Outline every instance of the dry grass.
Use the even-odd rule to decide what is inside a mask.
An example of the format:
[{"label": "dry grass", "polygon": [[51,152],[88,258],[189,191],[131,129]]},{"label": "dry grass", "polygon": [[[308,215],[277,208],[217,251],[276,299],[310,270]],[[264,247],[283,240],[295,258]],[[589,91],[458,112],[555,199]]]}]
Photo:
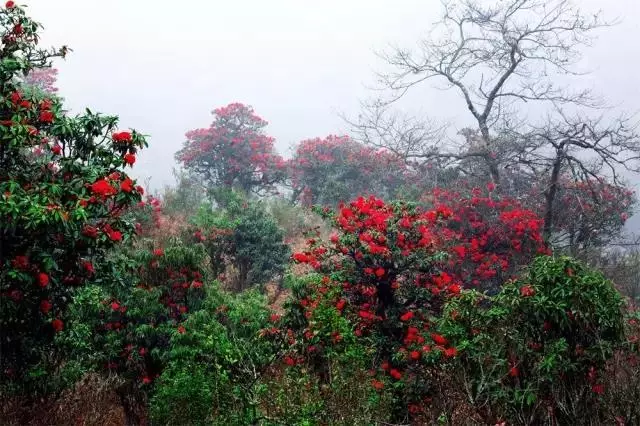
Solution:
[{"label": "dry grass", "polygon": [[36,401],[28,401],[16,398],[3,401],[0,407],[0,424],[10,426],[51,426],[55,425],[66,426],[121,426],[126,424],[125,411],[115,390],[119,383],[114,379],[105,378],[96,374],[88,374],[71,389],[64,392],[56,399],[48,399]]}]

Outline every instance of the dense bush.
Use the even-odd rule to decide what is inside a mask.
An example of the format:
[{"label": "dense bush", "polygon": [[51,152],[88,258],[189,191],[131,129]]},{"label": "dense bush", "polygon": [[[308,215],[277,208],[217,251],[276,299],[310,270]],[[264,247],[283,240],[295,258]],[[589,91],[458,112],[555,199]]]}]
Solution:
[{"label": "dense bush", "polygon": [[47,51],[36,48],[39,25],[27,17],[22,8],[12,5],[0,10],[3,49],[0,53],[0,220],[0,368],[1,383],[43,384],[41,378],[56,360],[51,358],[53,335],[65,329],[65,312],[77,289],[93,281],[106,252],[113,246],[130,239],[134,229],[133,223],[124,219],[121,213],[141,199],[140,190],[124,171],[124,167],[134,165],[136,152],[146,145],[144,138],[134,131],[116,131],[118,118],[89,112],[72,118],[64,112],[61,101],[40,91],[21,91],[23,77],[37,68],[49,66],[51,58],[65,55],[67,50]]},{"label": "dense bush", "polygon": [[214,424],[252,424],[259,419],[259,398],[264,390],[260,380],[265,371],[277,357],[277,343],[260,338],[260,333],[270,317],[265,298],[254,291],[248,291],[236,297],[223,293],[215,287],[210,287],[202,309],[192,314],[183,324],[186,332],[172,336],[168,367],[160,377],[151,402],[152,418],[159,424],[197,425]]},{"label": "dense bush", "polygon": [[[343,336],[335,321],[329,321],[324,314],[328,309],[346,317],[356,336],[363,338],[372,352],[369,359],[375,371],[394,382],[395,398],[403,402],[395,405],[394,418],[401,419],[435,392],[435,384],[425,368],[457,355],[458,350],[445,336],[432,332],[431,328],[448,298],[458,296],[464,287],[478,286],[479,280],[490,282],[497,289],[539,252],[545,251],[540,234],[538,222],[533,214],[512,203],[489,200],[481,203],[475,196],[466,201],[444,204],[443,197],[437,200],[433,209],[427,210],[405,203],[387,204],[376,198],[360,198],[332,214],[330,210],[324,208],[323,213],[331,217],[341,234],[334,234],[327,243],[311,239],[308,250],[293,255],[297,262],[307,264],[321,274],[321,278],[298,294],[291,313],[297,322],[299,352],[306,355],[313,346],[316,369],[321,373],[327,364],[322,355],[327,349],[341,344]],[[484,225],[493,217],[491,228]],[[408,352],[408,348],[416,344],[418,348]],[[489,205],[496,212],[486,211]]]},{"label": "dense bush", "polygon": [[273,218],[267,211],[263,203],[246,200],[239,193],[231,192],[225,195],[225,208],[213,210],[208,206],[204,206],[193,220],[195,225],[190,231],[193,241],[204,242],[209,252],[212,270],[217,274],[224,274],[229,265],[234,269],[228,278],[228,284],[232,289],[243,290],[253,285],[263,284],[282,274],[289,257],[289,249],[284,243],[284,233]]},{"label": "dense bush", "polygon": [[[539,257],[521,278],[504,286],[498,295],[489,297],[473,292],[449,301],[438,327],[460,351],[460,355],[450,363],[447,371],[455,381],[456,389],[466,389],[466,395],[485,422],[506,421],[510,424],[540,424],[550,420],[559,424],[588,424],[599,416],[598,404],[605,391],[606,373],[603,368],[623,342],[623,325],[622,300],[611,283],[599,274],[568,258]],[[613,419],[600,418],[603,424]]]},{"label": "dense bush", "polygon": [[97,371],[107,374],[115,374],[122,380],[117,390],[130,417],[136,418],[136,406],[140,404],[168,363],[172,336],[186,332],[184,323],[190,313],[199,310],[205,295],[206,279],[205,261],[206,251],[202,245],[184,245],[179,240],[170,245],[164,248],[143,247],[124,251],[110,258],[103,268],[96,271],[101,281],[82,289],[69,309],[67,328],[57,336],[58,346],[64,349],[69,361],[66,375],[77,374],[77,378],[88,371]]}]

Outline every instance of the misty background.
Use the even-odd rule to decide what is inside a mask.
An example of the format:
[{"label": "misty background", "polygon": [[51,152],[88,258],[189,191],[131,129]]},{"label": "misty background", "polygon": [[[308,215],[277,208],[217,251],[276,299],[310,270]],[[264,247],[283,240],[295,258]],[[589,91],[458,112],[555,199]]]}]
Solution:
[{"label": "misty background", "polygon": [[[439,0],[362,0],[309,2],[297,0],[173,1],[144,0],[124,1],[71,0],[63,2],[32,0],[28,9],[35,19],[46,23],[41,42],[43,46],[68,45],[73,51],[66,60],[57,60],[60,93],[75,113],[86,107],[105,113],[120,114],[122,129],[133,127],[150,136],[150,147],[142,152],[132,174],[142,181],[148,178],[152,190],[173,183],[174,154],[182,145],[185,131],[208,126],[212,120],[210,110],[236,101],[252,105],[258,114],[270,122],[266,132],[276,138],[276,148],[289,158],[292,145],[304,139],[348,132],[347,126],[338,115],[357,116],[362,99],[376,95],[369,88],[375,84],[374,72],[385,65],[374,53],[392,44],[411,48],[441,16],[441,5]],[[640,50],[639,39],[640,5],[637,0],[579,0],[578,5],[585,11],[603,11],[605,20],[619,20],[618,25],[597,31],[599,38],[585,51],[583,69],[591,70],[592,74],[572,80],[572,84],[593,89],[618,111],[636,114],[640,111]],[[465,104],[455,91],[440,91],[426,83],[410,93],[399,106],[414,114],[452,123],[455,129],[471,124]],[[640,219],[636,216],[628,224],[634,230],[640,229]],[[630,177],[632,185],[638,190],[638,177]]]}]

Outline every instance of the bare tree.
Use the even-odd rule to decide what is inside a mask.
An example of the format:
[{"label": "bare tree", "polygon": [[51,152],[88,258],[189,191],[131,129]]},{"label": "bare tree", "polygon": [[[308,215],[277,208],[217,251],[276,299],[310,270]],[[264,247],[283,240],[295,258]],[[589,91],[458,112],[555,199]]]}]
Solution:
[{"label": "bare tree", "polygon": [[[444,16],[434,29],[435,36],[420,42],[418,52],[397,48],[381,55],[393,70],[379,76],[384,88],[391,89],[392,96],[385,103],[391,103],[402,97],[413,87],[428,80],[444,83],[445,88],[457,89],[478,126],[482,143],[463,155],[481,158],[487,165],[493,181],[499,183],[500,171],[492,128],[510,117],[518,103],[534,101],[589,106],[596,106],[600,103],[587,91],[573,92],[554,82],[554,77],[561,74],[579,75],[577,65],[581,57],[580,48],[591,43],[593,31],[608,24],[601,19],[599,14],[586,16],[568,0],[501,0],[492,5],[486,5],[477,0],[443,1]],[[425,153],[457,159],[461,153],[447,153],[429,148]]]},{"label": "bare tree", "polygon": [[[547,239],[565,240],[572,250],[610,240],[612,231],[621,231],[621,225],[602,214],[607,206],[602,199],[603,188],[619,193],[626,204],[619,210],[629,209],[631,201],[620,173],[624,170],[640,173],[640,141],[634,125],[629,119],[590,118],[590,114],[604,106],[589,90],[574,91],[558,83],[568,76],[582,76],[579,67],[582,48],[590,45],[597,29],[612,25],[602,20],[599,12],[594,15],[585,14],[569,0],[494,0],[492,4],[479,0],[444,0],[442,20],[437,23],[429,38],[421,41],[415,51],[395,48],[381,55],[390,67],[389,71],[379,74],[380,81],[391,96],[365,105],[357,121],[350,122],[357,138],[371,145],[386,148],[405,158],[417,161],[435,161],[442,167],[452,167],[459,173],[485,182],[489,176],[501,192],[527,199],[544,216],[544,232]],[[413,88],[428,81],[459,93],[477,126],[460,131],[456,140],[446,139],[443,126],[393,114],[392,105]],[[580,213],[583,221],[573,217],[573,222],[562,216],[562,200],[570,196],[583,209]],[[522,106],[534,102],[546,105],[547,118],[530,120]]]}]

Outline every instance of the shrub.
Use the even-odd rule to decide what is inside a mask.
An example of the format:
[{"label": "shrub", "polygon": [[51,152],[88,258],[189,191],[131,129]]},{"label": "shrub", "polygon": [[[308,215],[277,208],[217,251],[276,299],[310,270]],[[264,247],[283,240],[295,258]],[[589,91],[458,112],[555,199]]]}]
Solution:
[{"label": "shrub", "polygon": [[152,418],[160,424],[250,424],[259,418],[258,397],[261,391],[260,380],[262,374],[277,356],[277,344],[260,337],[260,332],[269,319],[269,314],[264,297],[253,291],[248,291],[232,297],[212,286],[208,291],[203,309],[190,315],[189,319],[184,322],[185,333],[173,335],[168,366],[161,376],[151,403]]},{"label": "shrub", "polygon": [[466,390],[468,398],[487,422],[506,421],[510,424],[540,424],[549,419],[559,424],[587,424],[599,415],[597,408],[602,394],[606,392],[604,367],[623,340],[622,300],[610,282],[600,274],[569,258],[538,257],[521,278],[504,286],[498,295],[488,297],[472,291],[449,301],[439,322],[439,330],[458,348],[460,355],[449,363],[447,370],[457,382],[455,387]]},{"label": "shrub", "polygon": [[[452,206],[439,202],[429,211],[408,203],[387,203],[372,197],[359,199],[333,213],[326,208],[322,212],[331,218],[341,233],[333,235],[327,243],[310,238],[308,249],[293,256],[297,262],[308,264],[322,276],[298,294],[291,308],[293,317],[298,321],[294,328],[299,334],[300,353],[321,375],[327,359],[315,354],[323,354],[339,343],[343,332],[326,315],[327,310],[346,318],[356,337],[371,350],[369,361],[376,374],[392,383],[390,388],[397,402],[392,418],[400,421],[424,403],[424,399],[434,395],[436,387],[427,369],[447,358],[455,357],[458,350],[446,337],[431,330],[445,300],[459,294],[465,286],[473,286],[475,280],[485,279],[486,268],[479,268],[475,262],[488,262],[487,257],[503,259],[505,264],[492,265],[493,268],[504,268],[505,273],[491,275],[494,285],[499,286],[525,262],[532,258],[542,245],[539,231],[526,225],[536,216],[515,206],[494,202],[494,231],[488,237],[481,233],[489,231],[482,220],[485,216],[481,208],[474,209],[474,201]],[[505,248],[516,237],[522,251],[512,252]],[[314,356],[309,358],[308,345],[314,346]],[[469,263],[466,256],[459,247],[469,250]],[[480,233],[481,242],[476,240],[475,232]]]},{"label": "shrub", "polygon": [[117,390],[130,422],[140,422],[139,409],[154,386],[155,381],[168,364],[172,337],[186,332],[185,321],[191,313],[201,308],[207,284],[204,266],[206,253],[202,245],[185,245],[175,239],[171,244],[163,248],[151,247],[126,250],[111,257],[96,274],[103,280],[80,291],[75,302],[69,307],[68,328],[57,336],[58,345],[65,349],[68,359],[67,364],[79,366],[78,372],[96,370],[111,375],[116,375],[122,380]]},{"label": "shrub", "polygon": [[231,288],[241,291],[253,285],[263,284],[283,273],[289,256],[289,249],[284,243],[284,234],[275,221],[267,212],[263,203],[243,200],[236,194],[226,196],[230,199],[225,203],[226,208],[214,211],[204,206],[194,220],[196,226],[189,231],[193,240],[204,242],[209,252],[212,269],[219,274],[224,272],[225,265],[231,265],[237,272],[235,280],[230,283]]},{"label": "shrub", "polygon": [[416,175],[407,167],[402,158],[385,150],[378,150],[364,145],[346,136],[327,136],[329,137],[306,140],[299,143],[293,157],[289,162],[289,172],[294,201],[298,201],[305,205],[317,204],[335,206],[340,202],[345,202],[363,194],[373,194],[380,197],[393,198],[403,186],[415,179]]},{"label": "shrub", "polygon": [[71,117],[66,114],[60,99],[41,91],[22,91],[23,77],[39,67],[49,66],[52,57],[66,55],[66,49],[48,51],[37,49],[39,25],[26,16],[22,7],[14,6],[0,9],[0,22],[4,48],[0,53],[0,78],[2,82],[0,106],[0,291],[0,381],[36,387],[46,383],[41,379],[58,362],[52,342],[55,334],[65,329],[66,306],[72,300],[77,289],[91,282],[105,255],[112,247],[131,238],[135,226],[120,214],[140,200],[140,190],[123,169],[135,163],[137,151],[147,145],[144,138],[135,131],[117,131],[118,117],[104,116],[87,111],[82,115]]}]

